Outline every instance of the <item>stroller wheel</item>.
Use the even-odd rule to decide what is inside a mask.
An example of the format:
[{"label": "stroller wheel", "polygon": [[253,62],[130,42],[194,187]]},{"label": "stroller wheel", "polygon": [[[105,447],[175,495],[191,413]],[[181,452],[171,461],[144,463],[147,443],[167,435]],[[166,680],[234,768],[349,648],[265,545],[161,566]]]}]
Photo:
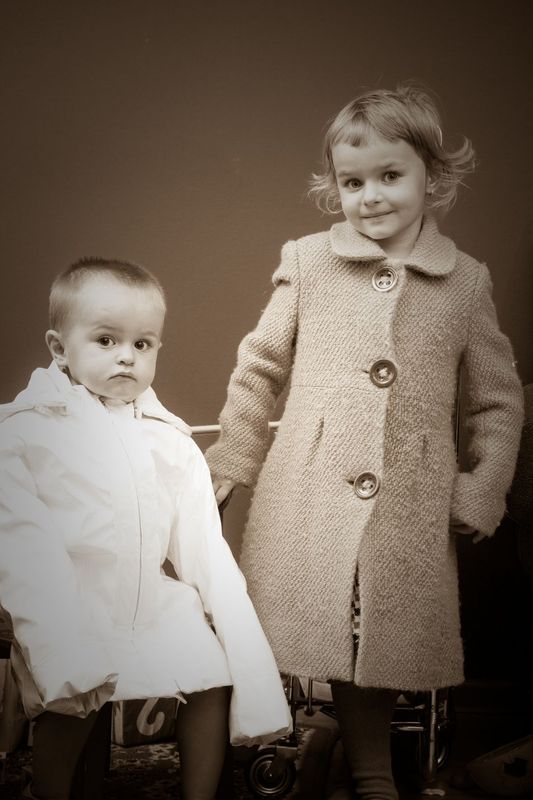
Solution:
[{"label": "stroller wheel", "polygon": [[280,798],[286,795],[293,787],[296,776],[296,770],[294,762],[289,760],[277,753],[276,748],[265,748],[258,751],[256,756],[250,761],[245,772],[245,778],[249,789],[258,798]]}]

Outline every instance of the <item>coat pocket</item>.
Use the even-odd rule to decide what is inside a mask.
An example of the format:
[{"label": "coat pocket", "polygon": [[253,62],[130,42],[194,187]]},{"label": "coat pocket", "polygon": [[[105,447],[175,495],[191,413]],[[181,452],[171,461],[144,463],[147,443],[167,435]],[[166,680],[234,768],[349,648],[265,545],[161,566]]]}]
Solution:
[{"label": "coat pocket", "polygon": [[285,470],[293,479],[299,474],[306,472],[313,467],[320,449],[322,441],[324,424],[324,417],[321,409],[314,408],[303,414],[301,418],[288,410],[284,415],[276,434],[263,471],[267,472],[271,469],[276,471]]},{"label": "coat pocket", "polygon": [[421,520],[428,530],[443,532],[447,532],[448,526],[452,493],[457,468],[454,443],[452,438],[446,438],[437,431],[425,431],[422,435],[420,457],[416,473],[415,492],[413,503]]}]

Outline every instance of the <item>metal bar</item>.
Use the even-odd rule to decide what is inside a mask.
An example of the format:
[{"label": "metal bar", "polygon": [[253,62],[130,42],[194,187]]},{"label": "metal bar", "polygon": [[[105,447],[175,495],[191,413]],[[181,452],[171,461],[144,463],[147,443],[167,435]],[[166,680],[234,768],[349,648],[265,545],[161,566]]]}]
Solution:
[{"label": "metal bar", "polygon": [[418,723],[403,723],[392,720],[391,727],[393,731],[410,732],[422,733],[426,730],[423,725]]},{"label": "metal bar", "polygon": [[297,730],[296,729],[296,722],[297,706],[298,694],[299,680],[297,676],[291,675],[289,687],[290,685],[289,703],[290,709],[293,725],[293,731]]},{"label": "metal bar", "polygon": [[306,708],[305,712],[308,717],[314,714],[313,707],[313,679],[308,678],[307,685],[307,699]]},{"label": "metal bar", "polygon": [[[207,425],[202,425],[190,426],[193,435],[197,435],[219,433],[222,427],[218,424],[209,424]],[[276,430],[279,426],[279,421],[273,421],[268,423],[270,430]]]},{"label": "metal bar", "polygon": [[429,694],[428,738],[428,742],[427,759],[425,767],[425,777],[427,781],[435,781],[437,770],[438,742],[438,699],[436,690],[431,690]]}]

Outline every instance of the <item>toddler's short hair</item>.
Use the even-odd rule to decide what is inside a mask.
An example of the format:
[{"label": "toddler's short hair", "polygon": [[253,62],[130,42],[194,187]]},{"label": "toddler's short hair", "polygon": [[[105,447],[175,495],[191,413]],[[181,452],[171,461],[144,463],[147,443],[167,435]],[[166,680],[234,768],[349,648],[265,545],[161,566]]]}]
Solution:
[{"label": "toddler's short hair", "polygon": [[428,199],[428,206],[448,210],[455,202],[458,185],[463,183],[463,177],[475,167],[475,155],[470,141],[465,138],[462,147],[455,151],[447,151],[444,147],[439,113],[434,101],[427,91],[413,85],[399,85],[396,90],[380,89],[363,93],[345,106],[330,123],[325,135],[323,150],[323,172],[312,176],[309,193],[321,210],[327,213],[337,213],[341,208],[332,156],[332,147],[340,142],[355,146],[365,145],[376,135],[391,142],[403,140],[410,144],[424,163],[435,184],[433,193]]},{"label": "toddler's short hair", "polygon": [[71,265],[56,277],[52,284],[49,299],[49,317],[50,327],[55,330],[61,330],[67,324],[74,296],[88,278],[102,276],[109,276],[126,285],[154,290],[160,295],[163,308],[166,312],[166,304],[164,291],[158,279],[147,269],[140,265],[126,261],[115,259],[107,259],[99,257],[84,257]]}]

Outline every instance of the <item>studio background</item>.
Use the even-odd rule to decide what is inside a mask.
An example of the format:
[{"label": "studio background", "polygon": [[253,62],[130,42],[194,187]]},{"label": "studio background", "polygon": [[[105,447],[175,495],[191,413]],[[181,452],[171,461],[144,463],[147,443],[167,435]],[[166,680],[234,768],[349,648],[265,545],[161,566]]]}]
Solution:
[{"label": "studio background", "polygon": [[[305,197],[309,176],[318,166],[326,122],[362,88],[393,86],[411,78],[435,91],[442,109],[446,146],[456,148],[466,134],[474,143],[480,166],[441,227],[464,250],[490,266],[501,327],[512,340],[523,384],[531,382],[532,233],[530,199],[532,184],[530,78],[532,5],[528,0],[364,2],[357,0],[305,1],[239,0],[188,2],[165,0],[65,1],[2,0],[0,7],[3,184],[1,217],[3,370],[0,402],[9,401],[26,383],[32,368],[50,362],[44,343],[49,286],[55,274],[83,255],[118,257],[143,263],[159,276],[167,292],[169,310],[155,387],[162,402],[191,424],[216,423],[240,339],[255,323],[271,292],[270,279],[284,241],[329,227],[335,219],[321,215]],[[477,548],[461,542],[468,671],[472,677],[521,675],[530,657],[531,628],[524,629],[529,593],[509,535]],[[226,514],[225,530],[236,553],[249,495],[241,489]],[[493,647],[492,628],[496,618],[499,642]]]}]

